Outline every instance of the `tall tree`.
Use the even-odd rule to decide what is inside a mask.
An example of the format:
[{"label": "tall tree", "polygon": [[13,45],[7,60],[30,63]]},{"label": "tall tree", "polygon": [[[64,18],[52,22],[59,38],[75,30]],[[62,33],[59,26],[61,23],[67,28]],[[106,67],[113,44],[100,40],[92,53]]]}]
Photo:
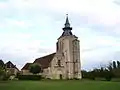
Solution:
[{"label": "tall tree", "polygon": [[4,63],[1,59],[0,62],[0,80],[3,80],[5,71],[4,64]]},{"label": "tall tree", "polygon": [[120,70],[120,61],[117,61],[117,68],[119,68]]},{"label": "tall tree", "polygon": [[109,65],[107,67],[108,70],[111,71],[113,70],[112,63],[109,63]]},{"label": "tall tree", "polygon": [[117,68],[116,63],[117,62],[113,61],[113,68],[116,69]]},{"label": "tall tree", "polygon": [[42,70],[40,65],[35,63],[36,64],[32,64],[30,67],[29,71],[34,74],[37,74],[41,72]]},{"label": "tall tree", "polygon": [[4,63],[1,59],[0,61],[0,67],[3,67],[4,69]]}]

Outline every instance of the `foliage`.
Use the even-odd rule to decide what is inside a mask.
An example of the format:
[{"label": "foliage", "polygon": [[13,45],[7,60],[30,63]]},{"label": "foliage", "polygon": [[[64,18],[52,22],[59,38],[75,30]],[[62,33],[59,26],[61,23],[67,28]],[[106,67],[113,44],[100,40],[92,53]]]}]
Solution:
[{"label": "foliage", "polygon": [[117,61],[117,68],[119,68],[120,70],[120,61]]},{"label": "foliage", "polygon": [[41,75],[19,75],[16,77],[20,80],[41,80]]},{"label": "foliage", "polygon": [[4,70],[0,68],[0,80],[3,80],[5,71]]},{"label": "foliage", "polygon": [[103,77],[108,81],[112,81],[111,80],[113,76],[113,73],[110,71],[106,69],[105,69],[103,73]]},{"label": "foliage", "polygon": [[5,66],[3,61],[1,59],[0,61],[0,67],[4,67]]},{"label": "foliage", "polygon": [[118,78],[119,77],[120,79],[120,61],[113,61],[112,64],[108,65],[113,68],[110,70],[112,74],[113,72],[113,76],[116,78]]},{"label": "foliage", "polygon": [[0,62],[0,80],[3,80],[5,72],[5,67],[3,66],[5,66],[3,61],[1,59]]},{"label": "foliage", "polygon": [[1,59],[0,62],[0,76],[3,75],[3,74],[5,70],[4,63]]},{"label": "foliage", "polygon": [[117,62],[113,61],[113,68],[116,69],[117,68],[116,63]]},{"label": "foliage", "polygon": [[11,75],[7,73],[4,73],[3,81],[4,79],[4,81],[8,80]]},{"label": "foliage", "polygon": [[11,77],[11,72],[8,70],[7,69],[5,66],[4,62],[1,60],[0,61],[0,80],[4,80],[4,81],[9,79],[10,75]]},{"label": "foliage", "polygon": [[30,67],[29,71],[34,74],[37,74],[41,72],[42,70],[41,71],[41,66],[39,64],[35,63],[36,64],[32,64]]},{"label": "foliage", "polygon": [[114,62],[109,63],[106,67],[96,68],[91,71],[86,72],[88,71],[82,71],[83,78],[86,78],[90,79],[95,80],[95,78],[104,78],[108,81],[109,81],[113,78],[120,78],[120,62],[119,61],[115,62],[117,61],[112,61]]}]

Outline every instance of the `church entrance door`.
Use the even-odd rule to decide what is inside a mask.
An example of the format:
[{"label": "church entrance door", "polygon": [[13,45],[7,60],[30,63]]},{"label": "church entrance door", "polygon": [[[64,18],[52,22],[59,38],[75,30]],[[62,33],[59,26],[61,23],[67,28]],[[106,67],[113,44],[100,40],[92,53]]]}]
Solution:
[{"label": "church entrance door", "polygon": [[62,79],[62,74],[59,75],[60,79]]}]

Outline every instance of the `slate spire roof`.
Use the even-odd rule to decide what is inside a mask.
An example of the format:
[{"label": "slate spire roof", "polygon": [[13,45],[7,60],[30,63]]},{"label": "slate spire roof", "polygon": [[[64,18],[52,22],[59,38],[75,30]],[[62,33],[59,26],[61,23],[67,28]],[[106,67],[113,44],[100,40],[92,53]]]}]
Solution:
[{"label": "slate spire roof", "polygon": [[69,19],[68,18],[68,14],[66,14],[66,18],[65,27],[70,27]]},{"label": "slate spire roof", "polygon": [[60,38],[66,36],[72,36],[73,35],[71,31],[72,29],[72,27],[70,27],[70,22],[69,21],[68,14],[66,14],[66,20],[64,25],[65,25],[63,29],[63,32],[61,36],[60,37]]}]

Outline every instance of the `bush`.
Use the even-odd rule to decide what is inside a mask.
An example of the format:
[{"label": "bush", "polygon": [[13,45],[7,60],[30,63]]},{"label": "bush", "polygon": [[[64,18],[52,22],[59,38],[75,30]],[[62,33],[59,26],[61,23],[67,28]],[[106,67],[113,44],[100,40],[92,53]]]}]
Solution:
[{"label": "bush", "polygon": [[34,74],[37,74],[41,72],[42,70],[40,65],[36,63],[35,63],[30,66],[29,71]]},{"label": "bush", "polygon": [[4,81],[7,81],[9,79],[10,75],[6,74],[5,74],[3,78]]},{"label": "bush", "polygon": [[104,76],[107,81],[111,81],[112,77],[113,77],[113,73],[109,71],[105,70],[107,71],[104,71]]},{"label": "bush", "polygon": [[78,78],[74,78],[74,80],[81,80]]},{"label": "bush", "polygon": [[16,77],[20,80],[41,80],[41,75],[19,75]]},{"label": "bush", "polygon": [[111,81],[112,77],[110,76],[108,76],[104,78],[108,81]]}]

